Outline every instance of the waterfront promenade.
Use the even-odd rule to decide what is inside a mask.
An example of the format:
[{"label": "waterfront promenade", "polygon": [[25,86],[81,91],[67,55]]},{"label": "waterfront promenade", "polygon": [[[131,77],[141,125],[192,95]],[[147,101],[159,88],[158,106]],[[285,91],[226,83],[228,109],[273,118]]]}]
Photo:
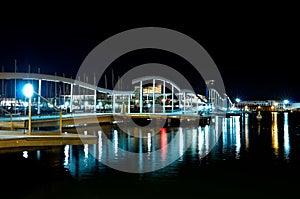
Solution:
[{"label": "waterfront promenade", "polygon": [[28,117],[24,116],[25,117],[17,116],[12,118],[11,121],[7,118],[2,118],[0,122],[2,129],[0,132],[0,148],[17,147],[42,146],[51,146],[71,144],[71,145],[90,144],[95,144],[97,141],[97,136],[87,135],[69,130],[77,127],[90,125],[109,124],[120,122],[130,124],[130,122],[139,122],[145,125],[153,121],[159,125],[175,125],[182,122],[186,124],[200,125],[204,126],[210,123],[210,116],[204,116],[173,114],[168,115],[162,114],[114,114],[81,113],[79,114],[67,114],[62,116],[62,127],[63,131],[55,130],[55,126],[59,126],[59,122],[60,120],[58,116],[33,116],[31,122],[32,129],[30,136],[28,133]]}]

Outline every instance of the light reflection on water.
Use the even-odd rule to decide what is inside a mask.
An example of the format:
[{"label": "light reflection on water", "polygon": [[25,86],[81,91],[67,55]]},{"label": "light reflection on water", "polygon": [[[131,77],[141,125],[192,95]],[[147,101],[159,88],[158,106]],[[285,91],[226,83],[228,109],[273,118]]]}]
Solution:
[{"label": "light reflection on water", "polygon": [[272,137],[272,147],[274,150],[274,155],[277,157],[279,154],[279,149],[278,132],[278,127],[277,116],[277,112],[273,112],[271,113],[272,115],[272,123],[271,127]]},{"label": "light reflection on water", "polygon": [[[69,169],[73,176],[77,176],[81,177],[90,172],[96,167],[102,169],[107,169],[108,167],[103,161],[115,164],[127,158],[125,151],[129,151],[133,153],[137,153],[139,158],[137,162],[130,162],[134,167],[136,163],[140,172],[146,167],[156,168],[157,164],[164,164],[169,156],[180,157],[172,163],[170,168],[174,169],[185,160],[186,155],[200,162],[213,150],[213,158],[225,159],[230,158],[239,159],[243,157],[243,152],[248,152],[252,145],[250,145],[251,140],[258,139],[261,133],[268,133],[266,132],[261,132],[260,128],[261,123],[251,123],[247,113],[243,118],[236,116],[228,118],[219,117],[211,125],[184,128],[180,127],[175,127],[161,128],[159,133],[149,130],[145,132],[136,127],[124,131],[119,129],[115,126],[109,127],[104,131],[96,130],[90,130],[89,134],[93,134],[98,135],[98,142],[94,145],[84,145],[83,150],[83,154],[80,150],[80,146],[76,146],[76,154],[71,155],[73,146],[65,146],[65,158],[64,165]],[[278,128],[278,118],[276,113],[272,113],[271,119],[270,138],[274,156],[278,158],[280,155],[280,150],[283,149],[285,159],[289,159],[290,150],[288,113],[284,113],[283,123],[283,128]],[[170,142],[176,135],[180,136],[178,142]],[[282,135],[283,143],[278,142],[280,135]],[[112,141],[112,145],[107,144],[108,142],[105,137]],[[157,150],[161,150],[159,154],[153,152]],[[190,146],[186,149],[186,145]],[[145,153],[147,158],[144,158]],[[283,129],[282,133],[280,129]]]},{"label": "light reflection on water", "polygon": [[290,142],[289,138],[290,140],[289,131],[288,117],[288,113],[286,111],[284,114],[284,155],[285,159],[289,159],[290,147]]},{"label": "light reflection on water", "polygon": [[[130,199],[133,193],[139,197],[152,194],[155,198],[165,189],[165,193],[168,197],[171,189],[177,197],[178,192],[198,194],[201,186],[201,193],[199,197],[207,190],[207,197],[219,190],[232,196],[238,192],[238,197],[252,193],[253,189],[248,187],[255,185],[257,191],[252,194],[253,198],[258,194],[265,193],[266,198],[276,190],[281,190],[285,195],[287,190],[298,190],[291,187],[293,182],[288,179],[299,180],[300,150],[299,124],[290,118],[288,113],[270,114],[259,122],[250,114],[243,117],[218,118],[209,126],[172,127],[162,128],[157,131],[153,129],[131,128],[121,130],[116,126],[102,126],[101,130],[96,127],[84,127],[80,133],[98,135],[97,144],[85,145],[73,145],[39,148],[22,148],[15,152],[0,155],[1,165],[1,178],[6,186],[1,191],[11,187],[21,189],[18,193],[31,195],[35,191],[38,199],[42,195],[40,190],[45,191],[50,198],[55,198],[52,191],[58,190],[60,196],[64,193],[71,198],[78,196],[86,196],[82,193],[90,193],[95,196],[86,198],[97,198],[106,193],[113,196],[119,192],[120,197],[113,198],[122,198],[124,191]],[[145,168],[154,168],[158,165],[166,166],[152,172],[135,174],[121,172],[106,164],[117,164],[128,158],[133,161],[127,163],[139,171],[143,172]],[[130,159],[124,151],[129,151],[137,155],[137,159]],[[171,164],[165,165],[169,157],[177,158]],[[7,195],[12,196],[10,189]],[[28,178],[33,182],[28,183]]]}]

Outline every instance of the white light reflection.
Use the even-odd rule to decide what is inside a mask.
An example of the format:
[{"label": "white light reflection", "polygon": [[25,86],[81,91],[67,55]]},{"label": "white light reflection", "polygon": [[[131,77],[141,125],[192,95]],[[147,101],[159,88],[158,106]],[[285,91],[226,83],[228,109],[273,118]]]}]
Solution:
[{"label": "white light reflection", "polygon": [[101,161],[102,155],[102,131],[99,130],[98,133],[98,160]]},{"label": "white light reflection", "polygon": [[65,154],[64,164],[66,167],[69,163],[69,156],[70,158],[69,153],[69,145],[66,145],[64,148],[64,156]]},{"label": "white light reflection", "polygon": [[23,156],[24,158],[28,158],[28,151],[23,151]]},{"label": "white light reflection", "polygon": [[194,157],[195,153],[196,151],[197,153],[197,139],[198,129],[194,128],[192,130],[192,142],[191,147],[193,155]]},{"label": "white light reflection", "polygon": [[142,134],[142,130],[140,127],[139,132],[139,168],[141,172],[143,168],[143,150],[142,145],[143,147],[142,142],[143,142],[142,137],[143,139]]},{"label": "white light reflection", "polygon": [[88,144],[84,144],[84,156],[87,160],[88,156]]},{"label": "white light reflection", "polygon": [[183,160],[182,157],[182,156],[184,153],[184,145],[183,132],[181,127],[179,130],[179,158],[180,156],[179,160]]},{"label": "white light reflection", "polygon": [[40,150],[37,150],[37,160],[40,160],[40,156],[41,156]]},{"label": "white light reflection", "polygon": [[239,159],[240,155],[241,142],[240,133],[240,116],[236,116],[238,117],[235,117],[235,128],[236,130],[235,135],[236,133],[235,137],[236,135],[235,141],[236,139],[236,159]]},{"label": "white light reflection", "polygon": [[289,159],[290,148],[289,135],[289,131],[288,118],[288,114],[286,111],[284,114],[284,155],[285,159]]},{"label": "white light reflection", "polygon": [[201,155],[203,154],[201,153],[204,151],[202,150],[204,143],[204,134],[201,127],[198,127],[198,150],[199,158],[202,159],[200,158],[205,157]]},{"label": "white light reflection", "polygon": [[114,154],[116,158],[118,155],[118,131],[116,130],[115,129],[113,134],[114,144]]},{"label": "white light reflection", "polygon": [[272,148],[273,146],[275,156],[278,156],[279,143],[278,142],[278,131],[277,116],[277,112],[272,112],[272,124],[271,128],[272,134]]},{"label": "white light reflection", "polygon": [[147,137],[147,144],[148,154],[152,153],[151,152],[151,133],[148,132]]},{"label": "white light reflection", "polygon": [[245,145],[246,151],[249,147],[249,115],[247,114],[245,114]]},{"label": "white light reflection", "polygon": [[85,135],[87,135],[87,131],[85,129],[84,134]]},{"label": "white light reflection", "polygon": [[228,119],[227,118],[223,118],[222,134],[222,138],[223,150],[224,148],[227,144],[228,139],[227,132],[227,123]]},{"label": "white light reflection", "polygon": [[204,134],[205,144],[205,154],[206,156],[209,152],[209,128],[207,124],[204,128],[204,132],[205,136]]},{"label": "white light reflection", "polygon": [[216,116],[215,127],[215,140],[216,140],[219,134],[219,118],[220,117]]}]

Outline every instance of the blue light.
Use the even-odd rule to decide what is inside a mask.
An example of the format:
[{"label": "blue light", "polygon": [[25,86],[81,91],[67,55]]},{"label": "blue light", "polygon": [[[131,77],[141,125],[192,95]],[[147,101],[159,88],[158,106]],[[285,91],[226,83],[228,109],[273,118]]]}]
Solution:
[{"label": "blue light", "polygon": [[29,84],[26,84],[23,88],[23,93],[27,98],[31,98],[33,94],[34,90],[32,85],[28,83]]},{"label": "blue light", "polygon": [[289,100],[284,100],[283,102],[284,104],[288,104],[289,102]]}]

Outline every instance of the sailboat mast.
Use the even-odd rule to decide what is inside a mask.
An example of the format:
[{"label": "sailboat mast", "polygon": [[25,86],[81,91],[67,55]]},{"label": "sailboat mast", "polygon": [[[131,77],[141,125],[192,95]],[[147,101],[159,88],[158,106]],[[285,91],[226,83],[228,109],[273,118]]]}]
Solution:
[{"label": "sailboat mast", "polygon": [[[15,82],[14,87],[15,85],[14,94],[14,111],[16,114],[16,100],[17,102],[16,94],[17,88],[16,84],[17,82],[15,78]],[[15,74],[17,71],[17,61],[15,58]]]}]

